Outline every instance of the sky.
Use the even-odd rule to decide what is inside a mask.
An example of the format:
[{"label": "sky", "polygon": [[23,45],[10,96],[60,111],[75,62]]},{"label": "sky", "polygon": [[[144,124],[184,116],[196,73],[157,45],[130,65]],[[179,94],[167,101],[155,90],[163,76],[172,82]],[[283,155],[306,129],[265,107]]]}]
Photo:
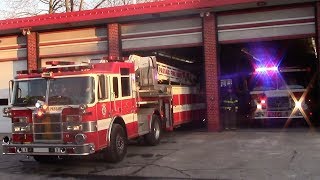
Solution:
[{"label": "sky", "polygon": [[[41,3],[40,4],[38,0],[0,0],[0,20],[7,19],[9,19],[17,17],[21,17],[21,14],[18,13],[27,12],[35,12],[32,14],[38,14],[40,13],[35,13],[37,10],[42,9],[47,11],[41,13],[47,13],[48,5]],[[87,9],[91,9],[96,5],[102,0],[86,0],[84,1],[84,5]],[[112,0],[104,2],[106,3],[101,6],[111,6],[120,5],[118,4],[124,1],[122,0]],[[158,0],[126,0],[126,2],[131,2],[136,1],[137,3],[155,1],[160,1]],[[12,6],[10,6],[10,2],[11,4],[14,2],[20,2],[21,6],[12,8]],[[109,2],[113,2],[111,4],[107,3]]]},{"label": "sky", "polygon": [[[9,0],[0,0],[0,18],[1,20],[11,18],[17,17],[17,14],[24,11],[31,12],[35,10],[37,8],[39,8],[40,3],[38,4],[34,2],[36,1],[32,1],[32,6],[27,6],[23,5],[19,7],[15,8],[11,7],[9,3],[7,3],[11,1]],[[26,2],[28,1],[24,0],[22,1],[26,1]]]}]

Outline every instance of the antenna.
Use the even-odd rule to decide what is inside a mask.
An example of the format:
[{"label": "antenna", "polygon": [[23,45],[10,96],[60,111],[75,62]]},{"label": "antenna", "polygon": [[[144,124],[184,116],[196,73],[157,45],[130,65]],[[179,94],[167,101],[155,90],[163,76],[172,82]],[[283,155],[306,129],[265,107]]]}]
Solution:
[{"label": "antenna", "polygon": [[249,51],[244,48],[242,48],[241,51],[242,52],[250,56],[255,60],[259,62],[261,62],[261,60],[256,57],[249,52],[247,52]]}]

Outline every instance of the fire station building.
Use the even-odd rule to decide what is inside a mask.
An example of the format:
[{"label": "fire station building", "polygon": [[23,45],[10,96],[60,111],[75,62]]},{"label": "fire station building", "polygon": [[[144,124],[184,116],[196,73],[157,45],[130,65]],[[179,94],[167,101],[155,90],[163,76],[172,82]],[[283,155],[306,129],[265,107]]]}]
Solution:
[{"label": "fire station building", "polygon": [[[0,87],[0,105],[1,109],[9,104],[9,87],[8,82],[16,75],[16,71],[26,69],[30,70],[42,67],[47,61],[58,60],[81,62],[104,57],[127,57],[131,54],[149,56],[153,55],[169,64],[188,70],[198,75],[205,96],[207,108],[207,125],[208,131],[220,131],[223,127],[223,119],[219,110],[223,93],[221,87],[221,77],[230,74],[243,73],[247,67],[243,64],[248,64],[255,59],[259,60],[255,47],[259,46],[274,47],[282,50],[270,53],[283,57],[300,57],[299,62],[313,61],[308,65],[318,71],[318,62],[320,22],[320,2],[316,0],[220,0],[165,0],[146,3],[66,13],[49,14],[23,18],[0,20],[0,66],[1,70]],[[0,132],[7,132],[11,130],[9,121],[1,117]],[[290,45],[296,45],[290,50]],[[226,78],[232,81],[233,77]]]}]

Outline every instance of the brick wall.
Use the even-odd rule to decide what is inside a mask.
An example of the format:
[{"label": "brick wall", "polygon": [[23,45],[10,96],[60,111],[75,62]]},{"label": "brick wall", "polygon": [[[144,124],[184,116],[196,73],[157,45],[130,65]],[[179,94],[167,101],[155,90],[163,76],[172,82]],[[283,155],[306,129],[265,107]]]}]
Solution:
[{"label": "brick wall", "polygon": [[207,111],[208,131],[216,132],[221,130],[221,126],[219,108],[219,91],[218,74],[219,76],[218,70],[217,45],[217,37],[216,18],[215,14],[211,13],[207,14],[203,17],[203,38],[204,46],[205,66],[206,88],[206,97]]},{"label": "brick wall", "polygon": [[[317,53],[318,58],[319,60],[320,50],[320,46],[319,48],[320,42],[320,33],[319,35],[320,31],[320,2],[317,2],[316,5],[316,15],[315,13],[316,19],[316,39]],[[318,70],[320,70],[320,64],[318,60]]]},{"label": "brick wall", "polygon": [[[320,54],[320,33],[319,35],[320,31],[320,2],[317,2],[316,5],[315,9],[316,11],[315,17],[316,21],[315,24],[316,22],[316,34],[315,41],[317,49],[316,48],[317,52],[318,59],[317,63],[318,67],[317,67],[319,72],[320,70],[319,56]],[[317,82],[319,82],[320,80],[319,74],[316,79]],[[320,96],[318,95],[317,101],[320,102]],[[320,83],[316,83],[318,84],[318,87],[316,88],[320,89],[319,84]]]},{"label": "brick wall", "polygon": [[119,24],[113,23],[115,24],[108,24],[108,55],[111,56],[119,57],[121,56],[120,51],[120,35]]},{"label": "brick wall", "polygon": [[27,60],[28,66],[27,64],[28,70],[33,70],[38,68],[38,40],[37,42],[38,36],[36,32],[32,32],[28,35],[26,35],[27,41]]}]

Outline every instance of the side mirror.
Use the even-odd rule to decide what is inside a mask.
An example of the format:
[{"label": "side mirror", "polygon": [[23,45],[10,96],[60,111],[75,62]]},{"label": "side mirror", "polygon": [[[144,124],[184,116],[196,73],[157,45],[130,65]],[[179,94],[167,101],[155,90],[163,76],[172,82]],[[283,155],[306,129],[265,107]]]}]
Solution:
[{"label": "side mirror", "polygon": [[15,81],[11,80],[9,82],[9,104],[11,104],[11,98],[14,84],[14,82]]},{"label": "side mirror", "polygon": [[111,100],[115,100],[116,96],[115,92],[111,92]]},{"label": "side mirror", "polygon": [[11,109],[10,107],[6,107],[4,108],[3,109],[3,117],[11,117],[12,116]]}]

